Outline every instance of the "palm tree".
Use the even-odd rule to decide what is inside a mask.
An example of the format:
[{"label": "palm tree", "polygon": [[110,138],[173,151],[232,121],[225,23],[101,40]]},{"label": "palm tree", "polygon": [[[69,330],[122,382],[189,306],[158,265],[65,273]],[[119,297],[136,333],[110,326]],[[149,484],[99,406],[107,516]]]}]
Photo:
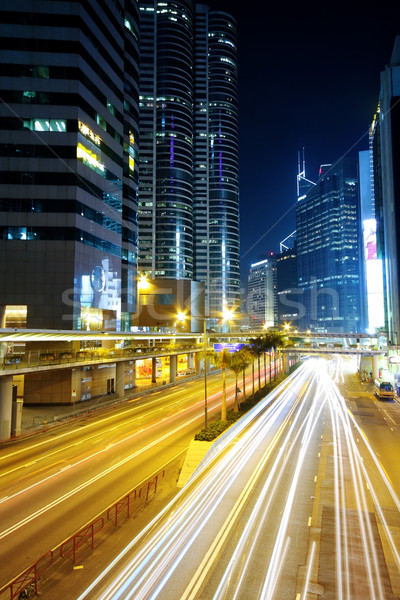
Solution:
[{"label": "palm tree", "polygon": [[240,351],[235,351],[230,357],[228,368],[234,373],[235,377],[235,394],[234,411],[235,413],[239,411],[238,400],[238,376],[243,369],[240,353]]},{"label": "palm tree", "polygon": [[[275,357],[275,353],[277,348],[282,348],[286,343],[285,337],[283,333],[278,331],[270,331],[265,334],[265,342],[266,348],[268,348],[270,352],[274,351],[274,359]],[[271,380],[271,355],[270,357],[270,382]],[[274,380],[276,380],[276,369],[274,369]],[[275,364],[275,359],[274,362]]]},{"label": "palm tree", "polygon": [[223,348],[218,356],[218,365],[221,369],[222,373],[222,400],[221,415],[221,419],[224,423],[227,419],[226,396],[226,370],[229,366],[231,361],[231,355],[227,349]]},{"label": "palm tree", "polygon": [[[242,363],[243,379],[243,399],[246,400],[246,389],[245,378],[246,380],[245,372],[247,368],[251,365],[255,366],[254,365],[254,357],[249,347],[245,346],[240,350]],[[253,393],[254,395],[254,390]]]},{"label": "palm tree", "polygon": [[260,363],[260,358],[262,353],[265,352],[265,345],[264,340],[262,336],[258,336],[255,338],[250,338],[249,343],[251,349],[257,358],[258,366],[258,385],[260,391],[261,386]]},{"label": "palm tree", "polygon": [[235,397],[234,412],[238,412],[239,408],[238,395],[238,377],[241,372],[243,372],[243,396],[245,399],[245,369],[253,362],[253,358],[248,349],[244,348],[240,350],[235,352],[231,356],[229,367],[231,371],[235,374]]}]

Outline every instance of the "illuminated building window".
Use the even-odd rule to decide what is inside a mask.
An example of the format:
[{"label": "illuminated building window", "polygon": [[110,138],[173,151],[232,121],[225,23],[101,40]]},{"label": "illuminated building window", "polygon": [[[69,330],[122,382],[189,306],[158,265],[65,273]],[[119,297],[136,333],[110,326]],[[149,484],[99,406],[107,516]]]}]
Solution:
[{"label": "illuminated building window", "polygon": [[97,113],[96,116],[96,122],[101,126],[104,131],[107,131],[107,125],[106,121],[101,115]]},{"label": "illuminated building window", "polygon": [[30,129],[32,131],[42,131],[47,132],[47,131],[63,133],[67,131],[66,126],[66,120],[58,119],[33,119],[24,121],[24,128]]},{"label": "illuminated building window", "polygon": [[89,127],[80,121],[78,121],[78,126],[80,133],[86,137],[87,139],[91,141],[98,146],[100,146],[101,140],[101,138],[91,130],[90,131]]},{"label": "illuminated building window", "polygon": [[78,143],[77,148],[77,158],[83,162],[87,166],[96,172],[105,177],[106,170],[104,165],[99,161],[99,157],[93,152],[83,146],[82,144]]}]

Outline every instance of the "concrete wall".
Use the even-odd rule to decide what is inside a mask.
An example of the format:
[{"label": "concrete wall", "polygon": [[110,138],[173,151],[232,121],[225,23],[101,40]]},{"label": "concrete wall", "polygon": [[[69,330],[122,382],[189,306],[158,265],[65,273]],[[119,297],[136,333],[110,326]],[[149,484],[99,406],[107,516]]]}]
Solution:
[{"label": "concrete wall", "polygon": [[24,405],[35,404],[46,404],[50,405],[67,404],[71,404],[71,370],[55,370],[51,371],[45,371],[37,373],[30,373],[25,375],[24,390]]}]

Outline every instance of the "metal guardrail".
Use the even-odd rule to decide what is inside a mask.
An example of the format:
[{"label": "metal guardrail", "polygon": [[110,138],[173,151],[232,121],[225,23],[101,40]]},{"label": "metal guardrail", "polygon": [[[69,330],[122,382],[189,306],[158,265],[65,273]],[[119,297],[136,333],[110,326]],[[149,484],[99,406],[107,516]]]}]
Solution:
[{"label": "metal guardrail", "polygon": [[[47,552],[33,564],[0,589],[0,597],[5,599],[8,591],[8,599],[13,600],[19,597],[19,594],[29,587],[38,595],[38,582],[42,574],[54,563],[56,556],[62,559],[72,555],[74,565],[76,561],[76,554],[78,549],[89,541],[92,551],[94,548],[94,538],[99,532],[103,530],[106,520],[110,522],[115,519],[115,525],[118,526],[118,514],[126,508],[128,518],[130,515],[130,505],[138,498],[143,498],[147,503],[150,491],[153,487],[154,495],[158,490],[159,479],[165,477],[165,470],[162,470],[151,479],[139,488],[139,493],[137,493],[138,487],[134,488],[103,512],[104,516],[99,516],[85,526],[54,549]],[[45,559],[48,559],[44,565],[42,564]]]},{"label": "metal guardrail", "polygon": [[194,346],[186,347],[178,346],[175,348],[163,349],[154,347],[133,349],[129,348],[121,349],[111,349],[106,352],[101,352],[97,350],[83,351],[59,352],[48,352],[30,351],[24,354],[6,355],[0,357],[0,371],[19,370],[17,371],[33,369],[41,367],[48,368],[59,366],[71,367],[83,364],[96,364],[111,363],[122,360],[136,360],[154,358],[183,354],[202,352],[204,349]]}]

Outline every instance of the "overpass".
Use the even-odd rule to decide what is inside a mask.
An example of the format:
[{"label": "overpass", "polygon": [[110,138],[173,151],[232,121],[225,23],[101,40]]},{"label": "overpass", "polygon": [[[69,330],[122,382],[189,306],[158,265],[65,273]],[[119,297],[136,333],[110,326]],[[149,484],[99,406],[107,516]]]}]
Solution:
[{"label": "overpass", "polygon": [[[11,434],[12,411],[19,410],[13,398],[13,383],[24,389],[19,395],[32,404],[41,404],[44,397],[48,403],[69,404],[114,391],[122,397],[127,389],[135,387],[136,360],[150,359],[152,382],[155,377],[157,359],[166,358],[169,365],[169,382],[175,382],[179,355],[188,354],[188,361],[196,373],[200,372],[200,354],[211,340],[227,340],[246,343],[252,338],[264,335],[266,331],[224,332],[209,331],[200,333],[171,331],[167,332],[126,332],[46,330],[38,330],[9,328],[0,330],[0,439],[8,439]],[[290,346],[283,349],[284,354],[353,354],[374,356],[372,370],[377,372],[377,355],[384,352],[356,347],[352,344],[348,347],[332,347],[327,343],[315,348],[308,344]],[[289,332],[291,336],[317,339],[326,338],[333,340],[339,338],[346,341],[371,337],[366,334],[317,334]],[[29,347],[42,347],[45,343],[58,349],[42,354],[28,351]],[[14,344],[18,344],[23,352],[14,356],[7,353]],[[107,356],[93,346],[101,342],[104,351],[108,347]],[[65,343],[66,347],[75,349],[60,353],[60,344]],[[88,345],[92,348],[86,351],[77,349]]]}]

